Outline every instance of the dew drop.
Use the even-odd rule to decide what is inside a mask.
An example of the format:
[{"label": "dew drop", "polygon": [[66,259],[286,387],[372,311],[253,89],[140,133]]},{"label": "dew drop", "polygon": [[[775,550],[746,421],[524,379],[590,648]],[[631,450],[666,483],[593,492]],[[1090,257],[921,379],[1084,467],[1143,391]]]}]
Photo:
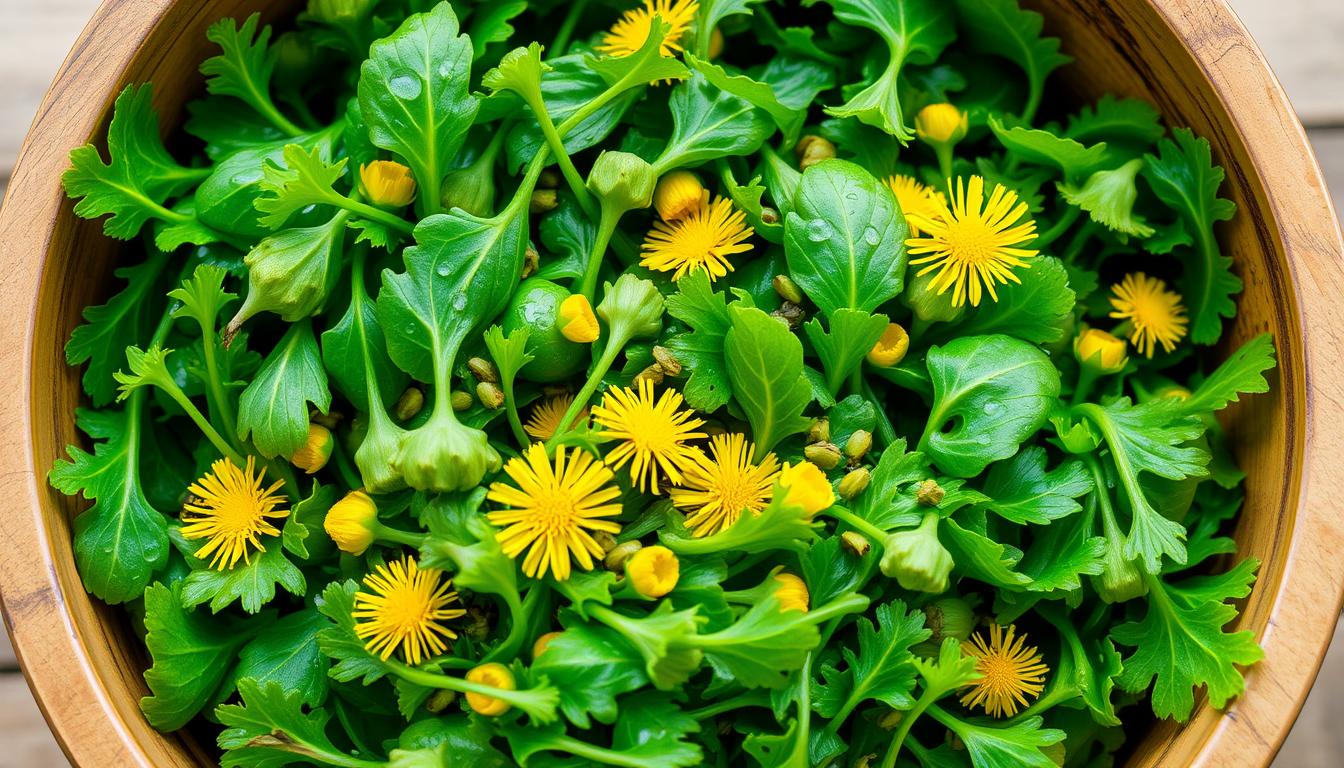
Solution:
[{"label": "dew drop", "polygon": [[881,234],[872,226],[866,228],[863,234],[864,240],[870,245],[876,245],[880,243],[881,239]]},{"label": "dew drop", "polygon": [[823,242],[831,238],[833,231],[829,224],[825,221],[821,219],[815,219],[809,222],[807,229],[807,235],[808,239],[814,242]]},{"label": "dew drop", "polygon": [[465,310],[468,302],[466,294],[460,292],[455,294],[451,302],[454,310],[459,311]]},{"label": "dew drop", "polygon": [[451,270],[448,264],[440,264],[436,269],[436,273],[441,277],[448,277],[451,271]]},{"label": "dew drop", "polygon": [[439,64],[437,72],[440,78],[447,78],[453,75],[454,71],[451,62],[445,61]]},{"label": "dew drop", "polygon": [[422,91],[422,86],[419,78],[412,74],[399,74],[390,78],[388,82],[388,88],[393,95],[402,100],[413,100],[418,98]]},{"label": "dew drop", "polygon": [[1003,410],[1003,407],[1000,403],[991,401],[986,403],[983,407],[983,411],[986,416],[995,416]]}]

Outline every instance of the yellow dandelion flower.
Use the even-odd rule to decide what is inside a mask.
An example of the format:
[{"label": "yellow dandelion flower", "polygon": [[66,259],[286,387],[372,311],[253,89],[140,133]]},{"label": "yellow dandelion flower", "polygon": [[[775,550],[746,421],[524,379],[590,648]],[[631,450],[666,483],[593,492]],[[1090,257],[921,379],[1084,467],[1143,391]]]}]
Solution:
[{"label": "yellow dandelion flower", "polygon": [[908,225],[911,237],[916,237],[922,234],[917,223],[917,218],[928,219],[938,218],[947,206],[946,195],[921,183],[911,176],[895,175],[886,178],[885,183],[895,196]]},{"label": "yellow dandelion flower", "polygon": [[678,280],[690,272],[704,268],[712,281],[734,270],[734,266],[728,257],[750,251],[753,247],[747,241],[755,232],[747,223],[743,212],[734,208],[731,200],[720,197],[711,202],[706,191],[698,208],[674,221],[657,220],[643,242],[641,265],[652,270],[673,273],[673,280]]},{"label": "yellow dandelion flower", "polygon": [[289,514],[287,509],[277,509],[285,500],[278,492],[284,484],[280,480],[263,489],[264,469],[257,471],[254,458],[249,455],[245,468],[240,468],[228,459],[215,460],[209,472],[187,489],[193,498],[183,508],[181,533],[188,540],[207,539],[194,555],[201,560],[210,557],[210,567],[219,570],[230,570],[240,558],[249,563],[250,551],[265,552],[260,536],[280,536],[280,531],[267,518],[283,519]]},{"label": "yellow dandelion flower", "polygon": [[1180,295],[1167,290],[1166,282],[1142,273],[1132,273],[1125,276],[1119,284],[1113,286],[1110,301],[1115,311],[1110,312],[1110,317],[1128,321],[1130,341],[1137,350],[1149,358],[1153,356],[1155,344],[1160,344],[1168,354],[1187,333],[1188,319]]},{"label": "yellow dandelion flower", "polygon": [[759,513],[770,500],[779,465],[773,453],[767,454],[759,465],[751,463],[754,445],[741,434],[716,435],[710,442],[710,458],[700,454],[686,472],[681,487],[669,490],[674,505],[689,512],[686,524],[697,538],[717,533],[733,525],[743,511]]},{"label": "yellow dandelion flower", "polygon": [[679,558],[671,550],[660,545],[645,547],[634,553],[624,565],[625,574],[637,592],[645,597],[655,599],[665,596],[675,588],[679,580],[680,572]]},{"label": "yellow dandelion flower", "polygon": [[[574,395],[566,393],[549,397],[533,406],[527,421],[524,425],[524,430],[537,441],[547,441],[560,430],[560,422],[573,401]],[[568,427],[572,427],[587,418],[588,408],[583,408]]]},{"label": "yellow dandelion flower", "polygon": [[907,240],[912,266],[928,265],[918,272],[918,277],[936,271],[930,287],[940,295],[952,288],[952,305],[959,308],[969,299],[971,306],[978,306],[983,292],[987,290],[992,300],[997,301],[995,283],[1021,283],[1012,268],[1030,266],[1027,260],[1037,255],[1038,251],[1020,248],[1036,239],[1036,223],[1030,219],[1023,220],[1028,211],[1027,203],[1019,201],[1017,193],[997,184],[986,202],[983,177],[973,175],[968,183],[959,179],[950,208],[944,207],[937,217],[915,216],[917,227],[926,235]]},{"label": "yellow dandelion flower", "polygon": [[682,49],[680,42],[692,24],[699,4],[693,0],[643,0],[643,6],[625,11],[622,16],[603,37],[603,41],[596,49],[601,53],[616,57],[628,56],[639,50],[646,41],[651,31],[653,18],[657,15],[669,28],[661,45],[661,54],[668,57],[677,55]]},{"label": "yellow dandelion flower", "polygon": [[[516,681],[511,671],[500,663],[487,663],[471,669],[465,676],[467,681],[507,691],[516,690]],[[464,696],[472,710],[482,715],[494,717],[505,713],[512,707],[508,702],[488,695],[473,691],[467,691]]]},{"label": "yellow dandelion flower", "polygon": [[366,642],[366,649],[385,661],[398,649],[407,663],[413,666],[448,650],[444,639],[456,639],[456,633],[438,623],[465,616],[466,610],[450,607],[458,598],[449,579],[444,579],[441,571],[429,568],[421,569],[411,557],[405,556],[400,560],[377,566],[374,572],[365,576],[362,582],[369,591],[356,593],[353,615],[356,621],[356,635]]},{"label": "yellow dandelion flower", "polygon": [[1015,626],[1009,625],[1006,632],[997,623],[989,626],[989,639],[987,643],[983,634],[978,633],[962,643],[963,653],[975,657],[981,678],[970,684],[969,690],[961,699],[961,703],[969,708],[980,706],[990,715],[996,717],[1009,717],[1028,704],[1028,697],[1035,698],[1042,692],[1049,669],[1036,648],[1026,645],[1027,635],[1015,636]]},{"label": "yellow dandelion flower", "polygon": [[802,461],[796,464],[785,463],[781,469],[778,479],[785,492],[785,502],[801,507],[808,516],[814,515],[831,507],[835,502],[834,490],[829,480],[821,469],[810,461]]},{"label": "yellow dandelion flower", "polygon": [[631,463],[630,476],[640,491],[658,493],[660,472],[674,484],[680,484],[700,454],[699,450],[685,443],[707,436],[696,430],[705,423],[690,410],[679,410],[684,401],[680,393],[671,389],[665,390],[655,404],[652,380],[642,379],[637,382],[638,391],[630,388],[612,388],[606,392],[601,404],[592,409],[593,419],[602,429],[598,437],[621,441],[606,457],[606,462],[614,469],[621,469],[627,462]]},{"label": "yellow dandelion flower", "polygon": [[584,570],[592,570],[595,557],[600,559],[605,552],[590,532],[618,533],[621,527],[613,521],[596,519],[618,515],[622,506],[616,502],[620,492],[612,483],[612,471],[587,453],[576,449],[567,455],[564,446],[557,448],[553,466],[543,445],[534,442],[521,456],[510,459],[503,469],[515,485],[497,482],[491,484],[486,498],[509,508],[486,514],[489,522],[502,529],[496,536],[505,554],[515,559],[527,549],[521,568],[527,576],[536,578],[551,572],[557,580],[567,580],[571,572],[571,555]]},{"label": "yellow dandelion flower", "polygon": [[800,577],[790,573],[782,572],[772,576],[776,584],[773,594],[779,602],[781,611],[798,611],[806,613],[809,609],[810,594],[805,583]]}]

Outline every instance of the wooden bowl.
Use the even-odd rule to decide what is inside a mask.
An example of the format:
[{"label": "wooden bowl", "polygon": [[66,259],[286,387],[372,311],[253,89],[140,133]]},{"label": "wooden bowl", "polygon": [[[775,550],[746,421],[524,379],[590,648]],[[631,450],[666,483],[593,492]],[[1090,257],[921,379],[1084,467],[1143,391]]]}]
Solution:
[{"label": "wooden bowl", "polygon": [[[1219,232],[1247,285],[1229,340],[1235,344],[1266,330],[1274,333],[1280,362],[1272,394],[1255,396],[1227,414],[1238,458],[1248,473],[1246,506],[1235,531],[1241,552],[1265,563],[1237,626],[1254,630],[1267,656],[1247,674],[1247,692],[1224,715],[1201,703],[1188,726],[1161,723],[1140,743],[1130,765],[1267,766],[1289,731],[1332,636],[1344,589],[1344,520],[1340,514],[1344,428],[1344,309],[1340,234],[1318,166],[1293,111],[1254,43],[1222,0],[1033,0],[1076,61],[1061,77],[1083,97],[1109,92],[1152,99],[1172,126],[1189,126],[1212,142],[1215,159],[1229,171],[1224,193],[1238,204],[1238,215]],[[184,102],[202,90],[196,66],[212,52],[203,35],[209,22],[258,10],[273,18],[293,10],[297,0],[107,0],[82,34],[42,105],[14,173],[0,224],[0,303],[9,319],[0,328],[0,353],[14,388],[0,402],[0,494],[11,500],[0,533],[0,590],[13,643],[47,719],[73,763],[86,768],[209,765],[209,746],[153,730],[140,715],[144,651],[117,612],[91,600],[81,586],[71,553],[71,521],[81,505],[48,487],[45,475],[66,444],[78,440],[72,418],[80,397],[77,373],[64,364],[62,348],[85,305],[102,298],[124,248],[102,236],[99,224],[76,219],[59,183],[70,148],[103,138],[114,97],[127,83],[154,82],[156,104],[171,127],[182,120]]]}]

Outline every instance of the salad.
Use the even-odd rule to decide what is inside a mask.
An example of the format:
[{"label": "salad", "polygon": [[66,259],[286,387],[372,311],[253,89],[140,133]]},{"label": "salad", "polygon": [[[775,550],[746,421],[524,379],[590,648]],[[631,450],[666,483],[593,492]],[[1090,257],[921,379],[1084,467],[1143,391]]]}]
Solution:
[{"label": "salad", "polygon": [[509,0],[311,0],[296,20],[222,19],[210,27],[204,92],[165,144],[150,84],[131,85],[117,97],[105,144],[74,149],[64,183],[78,214],[133,245],[108,302],[89,308],[65,348],[88,397],[74,417],[87,439],[50,471],[53,487],[93,502],[75,521],[74,555],[87,591],[124,611],[148,651],[144,716],[162,732],[186,728],[217,743],[222,766],[846,766],[1108,766],[1158,718],[1189,719],[1199,698],[1221,708],[1245,688],[1241,670],[1263,656],[1250,631],[1227,631],[1258,570],[1225,534],[1242,505],[1242,479],[1215,414],[1245,394],[1267,392],[1275,348],[1267,335],[1230,350],[1225,332],[1242,286],[1216,232],[1234,213],[1208,143],[1138,100],[1109,96],[1081,105],[1049,88],[1049,76],[1071,60],[1017,0]]}]

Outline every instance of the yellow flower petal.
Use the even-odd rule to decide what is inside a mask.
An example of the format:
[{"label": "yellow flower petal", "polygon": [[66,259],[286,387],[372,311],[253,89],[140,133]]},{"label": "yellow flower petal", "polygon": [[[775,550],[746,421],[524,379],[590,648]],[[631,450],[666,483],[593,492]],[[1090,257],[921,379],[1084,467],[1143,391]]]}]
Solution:
[{"label": "yellow flower petal", "polygon": [[747,241],[755,232],[747,223],[743,212],[735,209],[730,199],[717,198],[711,203],[706,192],[694,211],[674,221],[656,221],[643,242],[641,265],[654,271],[673,272],[674,281],[695,270],[705,269],[712,281],[734,270],[730,257],[751,251],[753,246]]},{"label": "yellow flower petal", "polygon": [[356,593],[353,615],[356,621],[355,634],[365,641],[369,652],[387,661],[398,650],[407,663],[414,666],[447,650],[445,639],[457,638],[457,634],[438,623],[465,615],[464,609],[448,607],[457,600],[457,593],[451,590],[451,580],[443,578],[442,572],[435,569],[420,569],[414,560],[406,556],[399,560],[377,566],[374,572],[365,576],[363,584],[367,591]]},{"label": "yellow flower petal", "polygon": [[230,570],[240,558],[248,563],[251,551],[265,551],[260,536],[280,536],[280,531],[268,518],[284,519],[289,513],[287,509],[277,509],[286,500],[278,493],[284,483],[280,480],[263,490],[264,469],[257,471],[254,458],[249,455],[244,468],[240,468],[227,459],[216,460],[206,475],[189,487],[190,497],[183,507],[181,532],[187,540],[206,539],[205,543],[194,553],[200,559],[210,558],[210,567],[219,570]]},{"label": "yellow flower petal", "polygon": [[1006,633],[997,623],[989,626],[989,639],[987,643],[983,634],[977,633],[962,644],[963,653],[977,659],[977,670],[982,677],[970,685],[968,691],[961,699],[961,703],[968,708],[981,707],[992,717],[1010,717],[1029,704],[1028,699],[1037,697],[1044,688],[1045,676],[1050,672],[1036,648],[1026,645],[1026,634],[1015,637],[1015,626],[1009,625]]},{"label": "yellow flower petal", "polygon": [[674,505],[688,513],[686,525],[697,538],[712,535],[732,526],[743,512],[759,513],[770,500],[779,464],[773,453],[768,453],[758,465],[751,462],[754,446],[741,434],[725,434],[712,437],[709,458],[700,453],[687,468],[680,487],[673,488],[668,492]]},{"label": "yellow flower petal", "polygon": [[1131,326],[1129,338],[1139,352],[1151,359],[1157,343],[1169,354],[1187,333],[1188,319],[1180,295],[1167,290],[1166,282],[1142,273],[1133,273],[1125,276],[1120,283],[1112,287],[1111,303],[1114,309],[1109,317],[1128,321]]}]

